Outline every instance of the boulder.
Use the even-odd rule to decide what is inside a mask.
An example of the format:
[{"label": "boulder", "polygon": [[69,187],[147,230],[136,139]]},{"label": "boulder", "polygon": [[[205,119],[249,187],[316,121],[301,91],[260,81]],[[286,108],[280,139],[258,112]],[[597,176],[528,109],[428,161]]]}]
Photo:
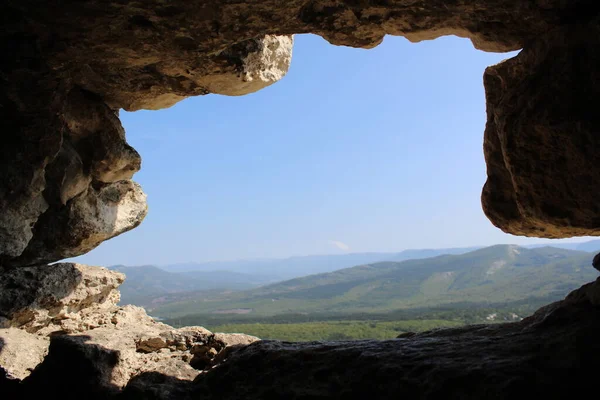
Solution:
[{"label": "boulder", "polygon": [[600,162],[600,120],[597,116],[595,102],[600,92],[599,68],[600,60],[597,50],[600,40],[600,19],[593,18],[584,23],[570,24],[539,36],[525,47],[517,56],[487,69],[484,76],[488,117],[484,140],[484,149],[488,171],[488,178],[483,190],[482,200],[483,208],[490,221],[504,231],[516,235],[556,238],[590,235],[600,235],[600,205],[590,184],[600,178],[597,166]]},{"label": "boulder", "polygon": [[18,257],[5,263],[10,267],[18,266],[39,265],[44,262],[55,261],[68,257],[74,257],[88,252],[98,246],[104,241],[128,231],[138,226],[143,220],[147,213],[146,196],[139,184],[132,181],[118,181],[113,183],[89,187],[87,191],[72,199],[66,206],[55,212],[47,213],[40,217],[35,227],[35,237],[31,240],[23,253]]},{"label": "boulder", "polygon": [[45,266],[19,268],[7,270],[0,270],[0,314],[5,320],[4,325],[21,328],[29,332],[35,332],[52,324],[60,326],[73,317],[79,318],[79,312],[91,309],[102,311],[106,307],[115,306],[120,296],[116,289],[124,280],[125,276],[120,273],[99,267],[92,267],[74,263],[58,263],[51,267]]},{"label": "boulder", "polygon": [[4,370],[7,377],[15,378],[21,380],[27,377],[43,360],[48,353],[49,339],[31,334],[23,330],[14,328],[7,329],[0,329],[0,365]]},{"label": "boulder", "polygon": [[195,326],[176,329],[153,319],[142,308],[130,305],[117,306],[120,296],[117,288],[125,279],[124,274],[104,268],[71,263],[60,263],[49,266],[25,267],[0,270],[0,364],[9,378],[28,379],[28,387],[52,385],[58,378],[51,375],[58,372],[61,376],[79,376],[85,384],[101,392],[117,393],[135,376],[147,373],[158,373],[180,380],[191,381],[205,369],[210,368],[219,354],[230,346],[246,345],[259,339],[241,334],[214,334],[203,327]]}]

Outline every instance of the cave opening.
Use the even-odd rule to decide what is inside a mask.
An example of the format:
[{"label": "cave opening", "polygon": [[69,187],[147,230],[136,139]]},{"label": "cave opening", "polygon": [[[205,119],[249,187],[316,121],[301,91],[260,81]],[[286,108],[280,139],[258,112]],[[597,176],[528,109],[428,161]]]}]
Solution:
[{"label": "cave opening", "polygon": [[[138,265],[230,260],[244,258],[278,258],[343,251],[330,243],[346,231],[354,231],[345,241],[356,243],[354,251],[394,251],[408,248],[449,247],[519,242],[517,238],[507,237],[489,223],[481,211],[480,192],[486,178],[481,133],[485,125],[485,101],[482,79],[484,69],[517,53],[487,53],[476,50],[468,40],[450,36],[415,44],[389,35],[381,45],[369,50],[333,46],[315,35],[296,35],[293,59],[286,77],[269,87],[244,97],[212,96],[191,97],[165,110],[120,112],[129,143],[140,152],[144,165],[135,177],[149,197],[150,212],[140,227],[108,242],[79,260],[97,265]],[[346,199],[368,192],[373,193],[342,209]],[[359,213],[361,219],[373,218],[372,224],[344,222]],[[377,233],[378,227],[389,230],[385,238],[369,240],[367,236]],[[432,227],[446,230],[439,240],[430,240]],[[410,215],[404,211],[422,203],[432,205],[427,213],[424,206]],[[289,226],[298,228],[308,240],[295,237]],[[453,196],[454,184],[462,185],[463,196]],[[465,240],[455,240],[462,235],[450,229],[465,229]],[[492,237],[481,242],[476,231]],[[413,233],[411,237],[401,234],[401,226]],[[324,220],[322,229],[310,227],[319,223],[319,216]],[[264,240],[248,241],[260,233]],[[178,172],[179,178],[170,177],[169,170]],[[468,209],[477,210],[477,215],[469,215]],[[118,261],[116,254],[122,254],[127,258]],[[436,202],[444,208],[434,211]],[[298,217],[290,218],[295,209]],[[156,254],[160,250],[169,257]]]},{"label": "cave opening", "polygon": [[[132,276],[121,288],[122,304],[143,305],[151,315],[179,328],[190,324],[253,334],[262,338],[291,340],[303,334],[269,333],[272,321],[324,322],[329,317],[351,321],[357,314],[356,330],[367,324],[377,332],[377,322],[360,322],[369,316],[380,318],[386,311],[403,320],[407,317],[397,312],[409,301],[395,301],[392,309],[391,296],[369,299],[369,290],[359,295],[354,312],[347,316],[332,304],[348,295],[332,287],[329,297],[313,289],[304,295],[324,299],[315,316],[305,304],[289,304],[280,294],[266,300],[224,304],[231,291],[250,290],[277,283],[395,257],[400,249],[475,249],[500,244],[537,245],[574,244],[572,240],[528,238],[506,235],[489,223],[481,209],[479,196],[486,179],[481,132],[486,123],[483,70],[519,53],[481,53],[467,40],[449,36],[416,44],[391,36],[373,50],[333,47],[318,36],[296,35],[293,62],[286,77],[267,88],[243,97],[203,96],[190,98],[163,110],[120,112],[129,143],[141,153],[145,167],[135,176],[149,196],[151,212],[140,227],[107,243],[73,261],[94,265],[120,265],[120,271]],[[465,319],[471,323],[520,320],[548,302],[559,299],[595,276],[584,256],[583,274],[559,283],[560,289],[547,289],[543,295],[532,289],[525,290],[535,306],[516,304],[508,283],[483,289],[497,294],[486,299],[474,296],[467,305],[481,309]],[[131,266],[153,266],[170,272],[205,273],[206,283],[168,288],[129,289],[143,278]],[[279,267],[260,265],[301,256],[346,255],[382,252],[381,258],[361,259],[344,264],[295,270],[283,261]],[[421,289],[426,296],[439,295],[437,286],[462,287],[454,267],[434,273]],[[491,266],[484,276],[491,278],[508,262],[493,255],[483,263]],[[392,290],[389,282],[383,281],[364,285],[382,291]],[[345,333],[336,331],[313,339],[352,338]],[[267,324],[258,331],[245,332],[250,323],[257,321]],[[396,326],[387,331],[388,337],[407,328]],[[508,304],[498,312],[495,305],[502,301]],[[423,315],[445,315],[425,310]]]},{"label": "cave opening", "polygon": [[[236,398],[243,392],[259,398],[347,398],[355,394],[384,398],[392,393],[429,398],[451,395],[458,398],[533,396],[561,397],[592,388],[600,352],[595,339],[600,325],[597,281],[572,291],[565,299],[545,306],[526,319],[507,324],[466,327],[420,333],[407,332],[392,340],[326,344],[259,341],[246,335],[216,334],[199,327],[175,329],[151,319],[141,308],[117,305],[123,274],[105,269],[55,262],[89,252],[103,242],[138,226],[147,213],[146,196],[130,178],[140,167],[140,155],[127,143],[117,110],[165,109],[184,97],[210,93],[236,95],[252,92],[282,78],[289,62],[290,34],[313,31],[335,44],[373,49],[387,33],[419,41],[452,34],[471,39],[476,48],[494,52],[524,48],[516,57],[485,69],[486,113],[483,149],[488,174],[481,196],[484,214],[502,231],[525,236],[556,238],[600,235],[599,211],[591,184],[596,176],[598,138],[596,113],[598,24],[586,2],[538,1],[525,4],[502,0],[491,5],[468,2],[294,2],[281,6],[270,2],[207,4],[183,4],[68,3],[27,9],[29,1],[9,1],[1,6],[5,27],[0,44],[14,56],[0,62],[0,115],[8,128],[0,159],[0,365],[0,389],[18,397],[41,393],[62,393],[77,398],[93,392],[102,397],[179,397]],[[391,171],[398,152],[414,148],[384,141],[387,158],[364,160],[369,143],[330,134],[339,123],[331,119],[333,126],[319,139],[330,140],[333,149],[356,144],[354,166],[377,167],[384,160]],[[223,137],[231,149],[228,167],[254,172],[234,151],[241,138]],[[327,244],[343,252],[357,246],[327,231]],[[356,116],[369,104],[363,97],[343,133],[364,129]],[[429,280],[426,290],[434,290],[455,271],[444,271]],[[330,185],[355,177],[357,168],[324,181]],[[184,196],[175,187],[162,186],[173,194],[171,207],[179,207]],[[291,203],[271,195],[272,215]],[[342,193],[341,199],[364,200],[373,192]],[[484,279],[506,269],[496,261],[485,273]],[[294,161],[293,153],[273,150],[285,163]],[[237,195],[224,185],[222,202]],[[469,159],[468,150],[457,161],[443,160],[455,166]],[[164,160],[177,174],[180,159]],[[217,311],[246,313],[247,305]],[[384,207],[373,207],[372,215],[388,216]],[[380,69],[373,76],[392,89]],[[55,385],[67,376],[76,377],[76,383]],[[285,239],[285,230],[262,224]],[[539,289],[535,276],[521,279]],[[265,299],[281,307],[280,298],[270,295]],[[508,246],[510,257],[525,252]],[[311,288],[314,299],[328,294]],[[334,198],[338,210],[349,204]],[[302,148],[302,135],[292,147]],[[242,119],[247,112],[225,117]],[[448,178],[434,189],[453,183]],[[359,87],[354,79],[344,87]],[[425,117],[422,124],[438,122]],[[427,152],[435,154],[432,140]],[[320,106],[326,116],[331,107]],[[299,188],[298,174],[291,177]],[[359,215],[348,208],[345,215]],[[230,236],[229,247],[238,239]],[[370,271],[368,262],[360,271]]]}]

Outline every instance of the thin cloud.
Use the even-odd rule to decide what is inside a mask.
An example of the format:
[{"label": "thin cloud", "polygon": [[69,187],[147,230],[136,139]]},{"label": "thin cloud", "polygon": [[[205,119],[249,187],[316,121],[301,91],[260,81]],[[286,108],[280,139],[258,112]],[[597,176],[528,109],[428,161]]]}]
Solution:
[{"label": "thin cloud", "polygon": [[350,250],[350,246],[349,246],[343,242],[335,240],[331,240],[330,243],[337,247],[337,248],[341,250],[348,251]]}]

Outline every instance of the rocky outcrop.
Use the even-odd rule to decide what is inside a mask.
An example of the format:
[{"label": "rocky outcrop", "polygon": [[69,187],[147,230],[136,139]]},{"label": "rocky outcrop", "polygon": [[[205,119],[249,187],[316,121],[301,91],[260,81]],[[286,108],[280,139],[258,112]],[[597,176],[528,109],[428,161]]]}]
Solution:
[{"label": "rocky outcrop", "polygon": [[[155,0],[133,5],[117,2],[70,2],[52,6],[36,4],[35,16],[30,11],[30,1],[11,1],[4,2],[7,35],[16,35],[26,29],[36,34],[28,37],[16,37],[30,53],[38,49],[43,52],[49,66],[54,73],[68,75],[74,84],[101,96],[112,109],[123,108],[128,110],[164,108],[188,96],[212,93],[235,95],[249,93],[276,81],[287,69],[292,44],[287,34],[312,33],[322,36],[333,44],[369,48],[378,45],[386,34],[401,35],[414,42],[451,34],[470,38],[476,47],[488,51],[506,51],[519,49],[531,39],[557,26],[594,11],[594,5],[586,0],[541,0],[525,2],[510,0],[430,1],[398,0],[376,3],[348,1],[296,0],[283,3],[272,0],[255,1],[251,4],[241,1],[172,2],[167,5]],[[270,70],[275,74],[262,74]]]},{"label": "rocky outcrop", "polygon": [[30,240],[27,247],[21,255],[10,261],[10,266],[33,265],[51,261],[56,261],[66,257],[73,257],[92,250],[104,241],[136,227],[140,224],[147,214],[146,196],[138,184],[129,180],[106,184],[102,184],[97,187],[91,187],[55,212],[45,214],[38,219],[35,229],[36,236]]},{"label": "rocky outcrop", "polygon": [[[125,134],[116,112],[108,107],[97,95],[75,88],[70,88],[52,83],[44,84],[45,68],[41,71],[19,70],[25,75],[14,76],[15,82],[4,76],[0,83],[0,116],[7,122],[0,161],[0,266],[41,264],[85,253],[105,240],[139,225],[146,212],[145,197],[138,185],[129,180],[142,164],[139,154],[125,142]],[[135,217],[126,217],[116,210],[135,209]],[[35,87],[29,87],[21,82],[37,81]]]},{"label": "rocky outcrop", "polygon": [[484,78],[486,93],[488,119],[485,132],[484,147],[488,169],[488,179],[483,191],[482,201],[484,210],[492,222],[501,229],[512,234],[556,238],[571,236],[600,235],[600,204],[590,183],[599,179],[600,151],[600,120],[597,116],[595,102],[600,92],[598,42],[600,30],[600,19],[594,18],[583,23],[569,25],[540,36],[528,45],[515,57],[487,69]]},{"label": "rocky outcrop", "polygon": [[55,330],[78,331],[85,330],[83,326],[68,327],[73,320],[81,320],[81,312],[93,312],[101,315],[107,306],[112,307],[119,301],[120,295],[116,289],[125,280],[123,274],[102,268],[70,263],[59,263],[50,268],[44,267],[30,267],[7,270],[0,270],[0,318],[4,319],[3,327],[17,327],[31,333],[43,330],[45,335]]},{"label": "rocky outcrop", "polygon": [[[133,88],[128,82],[118,90],[111,88],[106,100],[112,107],[130,110],[149,109],[154,110],[169,107],[188,97],[197,95],[216,94],[238,96],[255,92],[280,80],[287,72],[291,62],[293,40],[292,36],[283,36],[267,35],[263,37],[244,41],[220,52],[214,59],[204,60],[191,59],[189,64],[180,64],[175,60],[168,66],[153,66],[148,69],[147,73],[135,79],[146,81],[147,88],[140,90],[140,81]],[[175,49],[183,48],[185,54],[194,54],[197,46],[196,39],[184,35],[174,37]],[[95,91],[100,87],[105,87],[107,83],[99,81],[99,75],[95,72],[91,84]],[[87,88],[88,77],[83,75],[82,86]],[[94,73],[91,70],[86,70],[82,75]]]},{"label": "rocky outcrop", "polygon": [[0,365],[7,375],[20,380],[26,378],[37,365],[41,364],[48,352],[48,342],[45,338],[30,334],[23,330],[14,328],[4,329],[0,328]]},{"label": "rocky outcrop", "polygon": [[[90,374],[84,382],[94,381],[94,387],[101,391],[117,392],[126,385],[133,376],[147,372],[156,372],[179,379],[190,381],[211,364],[216,357],[227,347],[250,343],[258,339],[247,335],[215,334],[201,327],[174,328],[155,321],[141,308],[133,306],[117,306],[120,297],[117,288],[124,280],[123,274],[102,268],[62,262],[50,268],[45,266],[17,268],[3,271],[0,275],[0,314],[2,318],[0,329],[0,365],[13,378],[26,379],[41,387],[48,384],[48,371],[61,371],[64,376],[77,376],[82,368]],[[37,371],[30,377],[31,371]]]}]

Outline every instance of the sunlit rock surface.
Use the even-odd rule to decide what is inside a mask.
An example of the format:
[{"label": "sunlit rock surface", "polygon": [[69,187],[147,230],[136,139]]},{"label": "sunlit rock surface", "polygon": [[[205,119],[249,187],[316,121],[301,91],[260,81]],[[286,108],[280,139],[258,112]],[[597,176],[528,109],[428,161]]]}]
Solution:
[{"label": "sunlit rock surface", "polygon": [[90,375],[82,377],[87,384],[93,379],[95,389],[108,393],[117,393],[135,375],[147,372],[157,372],[179,379],[192,380],[205,369],[210,367],[216,357],[228,347],[244,345],[254,342],[258,338],[240,334],[215,334],[201,327],[173,328],[150,318],[141,307],[117,305],[120,295],[116,289],[125,280],[123,274],[103,268],[70,263],[62,263],[52,266],[26,267],[0,271],[0,365],[10,377],[36,382],[22,387],[43,386],[51,374],[62,370],[63,378],[82,373]]},{"label": "sunlit rock surface", "polygon": [[54,213],[48,213],[40,218],[36,225],[35,236],[21,255],[7,263],[10,266],[34,265],[49,261],[57,261],[65,257],[74,257],[92,250],[104,241],[137,227],[147,214],[146,196],[139,184],[129,180],[93,186],[73,199]]}]

